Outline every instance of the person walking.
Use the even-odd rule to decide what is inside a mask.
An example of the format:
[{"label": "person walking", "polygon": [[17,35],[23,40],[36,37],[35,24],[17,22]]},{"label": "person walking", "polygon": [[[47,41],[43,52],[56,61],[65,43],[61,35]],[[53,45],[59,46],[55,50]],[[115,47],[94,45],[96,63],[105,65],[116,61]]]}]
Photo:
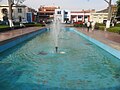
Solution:
[{"label": "person walking", "polygon": [[89,20],[87,23],[87,30],[89,33],[90,24]]},{"label": "person walking", "polygon": [[93,32],[95,28],[95,22],[94,20],[91,24],[92,30]]}]

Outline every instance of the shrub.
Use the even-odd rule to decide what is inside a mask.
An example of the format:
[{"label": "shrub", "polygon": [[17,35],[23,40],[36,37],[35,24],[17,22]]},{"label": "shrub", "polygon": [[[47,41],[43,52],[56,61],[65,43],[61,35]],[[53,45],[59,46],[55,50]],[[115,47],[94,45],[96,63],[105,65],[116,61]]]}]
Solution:
[{"label": "shrub", "polygon": [[10,26],[6,25],[0,25],[0,29],[4,28],[8,28]]},{"label": "shrub", "polygon": [[120,29],[120,24],[116,24],[115,27],[119,27]]},{"label": "shrub", "polygon": [[105,24],[101,23],[96,23],[97,26],[105,26]]},{"label": "shrub", "polygon": [[40,27],[45,26],[45,25],[38,23],[34,25]]},{"label": "shrub", "polygon": [[96,23],[95,25],[95,29],[102,30],[106,29],[105,28],[105,24],[101,23]]},{"label": "shrub", "polygon": [[110,31],[109,32],[119,33],[120,35],[120,27],[112,27],[106,30]]},{"label": "shrub", "polygon": [[99,26],[99,30],[105,30],[105,26]]},{"label": "shrub", "polygon": [[82,24],[74,24],[75,27],[82,27],[84,25]]}]

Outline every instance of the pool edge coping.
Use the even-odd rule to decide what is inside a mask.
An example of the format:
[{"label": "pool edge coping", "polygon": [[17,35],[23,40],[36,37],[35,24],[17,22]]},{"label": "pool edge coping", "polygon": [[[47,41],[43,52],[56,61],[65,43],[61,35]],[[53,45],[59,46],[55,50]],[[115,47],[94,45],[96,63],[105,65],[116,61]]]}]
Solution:
[{"label": "pool edge coping", "polygon": [[[2,40],[3,44],[0,44],[0,53],[1,53],[8,49],[13,47],[18,44],[31,38],[37,35],[46,31],[47,31],[47,28],[41,28],[35,31],[24,34],[23,34],[19,36],[14,37],[3,41]],[[0,41],[0,43],[1,43],[1,42]]]},{"label": "pool edge coping", "polygon": [[81,33],[83,32],[78,31],[74,28],[71,28],[71,30],[72,30],[86,39],[90,41],[98,46],[103,49],[117,58],[120,59],[120,51],[109,46],[108,45],[101,42],[97,40],[96,39],[86,35],[86,34]]}]

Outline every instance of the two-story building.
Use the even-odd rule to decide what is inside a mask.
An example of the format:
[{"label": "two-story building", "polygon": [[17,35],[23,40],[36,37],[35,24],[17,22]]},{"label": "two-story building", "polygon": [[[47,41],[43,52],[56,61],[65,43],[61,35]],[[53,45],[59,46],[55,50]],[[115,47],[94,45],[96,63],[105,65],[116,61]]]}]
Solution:
[{"label": "two-story building", "polygon": [[59,17],[61,21],[61,23],[70,23],[71,17],[70,11],[69,10],[59,9],[55,9],[55,12],[54,17]]},{"label": "two-story building", "polygon": [[[35,16],[37,12],[37,11],[24,5],[13,5],[12,10],[12,17],[14,22],[34,22],[35,20]],[[7,5],[0,5],[0,20],[3,21],[8,21],[9,11],[9,6]]]},{"label": "two-story building", "polygon": [[[101,10],[94,13],[91,13],[91,20],[99,23],[105,23],[107,21],[108,17],[108,7],[105,9]],[[117,6],[116,5],[112,5],[111,8],[111,21],[112,19],[113,18],[116,16]]]},{"label": "two-story building", "polygon": [[40,6],[39,10],[38,8],[38,14],[41,22],[42,21],[46,21],[50,19],[53,19],[54,18],[55,10],[56,9],[60,9],[60,7],[56,6]]}]

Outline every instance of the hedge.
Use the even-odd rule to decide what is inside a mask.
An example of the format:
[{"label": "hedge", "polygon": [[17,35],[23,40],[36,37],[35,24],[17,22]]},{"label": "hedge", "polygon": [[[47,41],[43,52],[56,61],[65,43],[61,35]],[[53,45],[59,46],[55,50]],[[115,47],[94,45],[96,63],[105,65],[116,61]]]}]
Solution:
[{"label": "hedge", "polygon": [[105,30],[105,26],[99,26],[99,30],[103,30],[104,31]]},{"label": "hedge", "polygon": [[106,30],[110,32],[119,33],[120,35],[120,27],[112,27]]},{"label": "hedge", "polygon": [[119,27],[120,29],[120,24],[116,24],[115,27]]},{"label": "hedge", "polygon": [[83,27],[83,24],[74,24],[75,27]]},{"label": "hedge", "polygon": [[[38,23],[37,24],[33,23],[28,23],[24,24],[25,26],[26,27],[34,27],[35,26],[36,27],[41,26],[39,27],[45,26],[45,25]],[[4,32],[5,31],[11,30],[11,28],[7,25],[0,25],[0,32]],[[19,27],[21,26],[17,24],[12,28],[15,29],[19,29],[24,27]]]}]

